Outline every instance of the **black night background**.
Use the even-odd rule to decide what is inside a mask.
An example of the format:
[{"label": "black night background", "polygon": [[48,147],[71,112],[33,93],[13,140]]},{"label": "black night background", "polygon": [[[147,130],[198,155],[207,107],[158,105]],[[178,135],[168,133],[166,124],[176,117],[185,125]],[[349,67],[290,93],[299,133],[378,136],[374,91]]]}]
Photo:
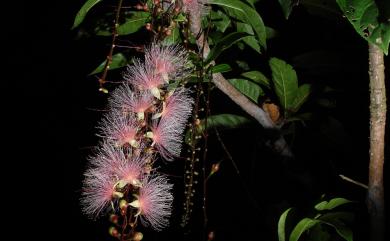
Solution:
[{"label": "black night background", "polygon": [[[314,100],[323,94],[318,92],[302,108],[313,113],[313,119],[296,129],[296,135],[287,137],[296,157],[292,162],[287,162],[271,152],[265,143],[266,134],[261,126],[255,121],[245,127],[220,132],[223,141],[237,165],[239,173],[227,156],[215,134],[210,132],[207,161],[210,165],[221,161],[220,170],[209,179],[207,189],[207,202],[208,222],[206,233],[213,232],[216,240],[277,240],[277,222],[283,211],[290,207],[296,207],[295,215],[304,214],[318,202],[323,194],[327,197],[343,197],[357,202],[345,209],[354,213],[355,217],[352,228],[355,241],[368,240],[368,216],[365,204],[366,189],[341,179],[340,174],[366,184],[368,180],[369,119],[368,54],[366,41],[358,35],[345,19],[311,14],[302,6],[295,7],[289,19],[285,20],[277,1],[262,0],[256,6],[266,24],[279,31],[279,36],[268,41],[268,52],[262,55],[234,50],[234,55],[226,54],[219,57],[222,61],[232,63],[233,69],[237,69],[231,56],[249,58],[251,66],[255,66],[269,76],[266,59],[276,56],[291,64],[297,72],[300,83],[311,83],[321,89],[325,84],[335,90],[327,97],[334,107],[321,109]],[[98,37],[80,37],[77,30],[71,30],[74,18],[84,1],[73,1],[51,2],[30,1],[24,5],[21,47],[13,58],[23,60],[22,66],[16,68],[24,69],[25,81],[16,81],[17,93],[22,93],[25,104],[18,105],[17,110],[29,119],[22,121],[24,128],[31,128],[33,133],[24,137],[29,147],[20,147],[21,154],[26,155],[27,170],[33,179],[27,194],[33,213],[27,212],[28,226],[33,227],[35,237],[28,235],[25,239],[101,241],[116,240],[108,235],[109,221],[104,217],[94,222],[81,213],[80,200],[83,175],[92,147],[98,144],[100,138],[96,136],[96,127],[107,102],[107,95],[99,92],[97,77],[87,75],[100,64],[109,50],[110,38]],[[174,207],[170,227],[160,233],[143,228],[144,240],[203,240],[203,215],[200,203],[201,190],[195,201],[194,214],[190,224],[185,230],[180,227],[183,202],[183,182],[184,160],[177,160],[171,163],[164,163],[162,169],[171,175],[170,180],[174,185]],[[210,109],[212,114],[225,113],[246,114],[227,97],[217,90],[213,90]],[[390,67],[388,55],[384,62]],[[389,80],[390,72],[387,66],[386,75]],[[390,170],[385,163],[385,175]],[[389,183],[385,176],[385,187]],[[238,75],[234,71],[228,75]],[[389,149],[386,145],[386,155]]]}]

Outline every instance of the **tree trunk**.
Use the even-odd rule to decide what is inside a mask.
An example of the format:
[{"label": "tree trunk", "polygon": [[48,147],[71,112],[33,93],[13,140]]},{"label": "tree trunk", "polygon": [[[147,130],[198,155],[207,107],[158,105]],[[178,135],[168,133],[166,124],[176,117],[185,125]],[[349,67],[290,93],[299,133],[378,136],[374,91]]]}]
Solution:
[{"label": "tree trunk", "polygon": [[385,224],[384,201],[383,173],[384,159],[384,144],[386,117],[386,96],[384,66],[384,55],[380,48],[373,44],[369,44],[369,65],[370,87],[370,149],[369,172],[369,179],[367,203],[369,215],[370,215],[370,241],[384,241]]}]

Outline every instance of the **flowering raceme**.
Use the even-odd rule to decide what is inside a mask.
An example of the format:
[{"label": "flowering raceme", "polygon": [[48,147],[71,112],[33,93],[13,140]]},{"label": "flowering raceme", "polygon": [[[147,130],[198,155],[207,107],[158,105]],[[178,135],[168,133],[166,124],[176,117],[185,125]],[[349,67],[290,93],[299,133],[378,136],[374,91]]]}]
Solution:
[{"label": "flowering raceme", "polygon": [[[98,127],[103,141],[95,155],[90,158],[83,185],[82,204],[84,213],[96,218],[100,214],[110,211],[115,215],[120,215],[133,230],[139,218],[142,224],[159,231],[168,225],[173,198],[172,193],[172,187],[165,176],[156,174],[152,166],[158,156],[170,161],[180,156],[184,130],[188,118],[192,112],[193,101],[190,95],[190,91],[184,87],[172,88],[168,89],[169,84],[174,83],[176,87],[189,73],[187,54],[184,49],[178,46],[164,46],[160,43],[154,43],[145,49],[145,61],[135,60],[133,66],[129,67],[124,76],[126,82],[116,89],[109,99],[108,110]],[[122,232],[122,235],[130,235],[126,238],[131,240],[131,233]],[[129,230],[118,224],[118,228]]]}]

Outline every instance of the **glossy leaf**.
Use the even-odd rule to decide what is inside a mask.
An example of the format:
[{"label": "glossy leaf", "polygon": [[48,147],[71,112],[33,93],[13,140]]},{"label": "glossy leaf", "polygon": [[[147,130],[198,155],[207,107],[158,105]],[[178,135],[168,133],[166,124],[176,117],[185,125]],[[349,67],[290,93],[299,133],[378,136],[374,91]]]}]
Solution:
[{"label": "glossy leaf", "polygon": [[319,211],[327,210],[331,210],[339,206],[348,203],[349,203],[353,202],[344,198],[335,198],[328,201],[323,201],[315,205],[315,209]]},{"label": "glossy leaf", "polygon": [[[232,129],[240,127],[245,125],[251,122],[251,120],[245,117],[237,115],[231,114],[220,114],[216,115],[213,115],[208,117],[207,122],[207,129],[209,129],[216,128],[221,130]],[[202,120],[200,125],[198,129],[198,131],[204,131],[205,129],[205,120]]]},{"label": "glossy leaf", "polygon": [[230,47],[235,43],[241,40],[245,37],[249,36],[249,34],[240,32],[234,32],[229,34],[224,37],[218,42],[216,44],[211,50],[206,61],[204,62],[208,63],[217,58],[222,52]]},{"label": "glossy leaf", "polygon": [[232,70],[231,66],[227,64],[221,64],[214,66],[211,68],[211,72],[214,73],[221,73],[228,72]]},{"label": "glossy leaf", "polygon": [[388,21],[384,22],[379,22],[378,19],[379,15],[379,11],[377,6],[375,0],[336,0],[339,6],[346,17],[353,26],[356,31],[365,39],[370,43],[378,45],[383,51],[387,56],[390,40],[390,24]]},{"label": "glossy leaf", "polygon": [[131,18],[127,19],[126,19],[125,23],[122,24],[118,26],[117,31],[119,35],[126,35],[137,32],[140,28],[144,27],[150,15],[148,12],[137,11],[132,14]]},{"label": "glossy leaf", "polygon": [[228,81],[238,90],[243,94],[249,98],[256,103],[258,102],[258,99],[259,97],[264,95],[264,93],[260,86],[252,82],[245,79],[229,79]]},{"label": "glossy leaf", "polygon": [[321,221],[321,223],[328,225],[334,228],[339,235],[347,241],[353,241],[353,234],[350,228],[349,228],[343,223],[338,220],[333,220],[330,222]]},{"label": "glossy leaf", "polygon": [[77,27],[81,24],[89,10],[98,3],[102,1],[103,0],[90,0],[86,1],[77,14],[74,21],[72,28],[73,29]]},{"label": "glossy leaf", "polygon": [[250,24],[253,29],[257,37],[260,44],[263,48],[266,48],[266,29],[262,19],[255,9],[244,3],[240,1],[236,0],[209,0],[208,3],[211,4],[218,5],[226,9],[230,16],[236,18],[245,23]]},{"label": "glossy leaf", "polygon": [[261,0],[246,0],[246,2],[248,2],[254,9],[255,7],[255,3],[256,3]]},{"label": "glossy leaf", "polygon": [[231,23],[231,21],[228,16],[224,13],[222,11],[218,10],[219,11],[211,11],[211,19],[213,23],[220,32],[224,33]]},{"label": "glossy leaf", "polygon": [[338,212],[329,212],[320,216],[318,219],[325,222],[333,222],[334,220],[338,220],[346,223],[350,223],[353,222],[354,218],[354,214],[350,212],[340,211]]},{"label": "glossy leaf", "polygon": [[[112,61],[110,65],[110,70],[116,69],[127,65],[127,60],[123,54],[122,53],[118,53],[112,56]],[[103,71],[107,60],[105,60],[93,71],[88,75],[93,75],[99,73]]]},{"label": "glossy leaf", "polygon": [[285,241],[286,239],[285,232],[286,220],[287,216],[291,209],[291,207],[284,212],[283,213],[280,217],[278,223],[278,240],[281,241]]},{"label": "glossy leaf", "polygon": [[298,241],[301,236],[303,233],[319,223],[320,223],[320,220],[312,219],[308,218],[304,218],[295,226],[290,235],[289,240],[290,241]]},{"label": "glossy leaf", "polygon": [[261,72],[257,71],[248,71],[250,72],[245,72],[240,75],[244,77],[245,77],[259,84],[268,88],[272,87],[271,86],[270,80],[264,75]]},{"label": "glossy leaf", "polygon": [[[118,35],[126,35],[131,34],[136,32],[140,29],[145,26],[146,23],[150,16],[151,15],[147,12],[143,12],[137,11],[136,12],[132,12],[131,18],[127,18],[125,22],[117,27],[117,31]],[[96,35],[101,36],[111,36],[112,32],[108,30],[103,30],[99,29],[96,31]]]},{"label": "glossy leaf", "polygon": [[303,84],[298,88],[296,96],[292,105],[291,110],[292,112],[296,112],[299,110],[303,103],[305,103],[309,96],[311,92],[311,85],[307,84]]},{"label": "glossy leaf", "polygon": [[253,36],[250,36],[243,38],[244,43],[251,47],[253,49],[260,54],[261,52],[261,48],[257,40],[253,35],[254,33],[252,28],[250,25],[243,23],[237,22],[237,32],[244,32],[249,34]]},{"label": "glossy leaf", "polygon": [[288,64],[284,61],[276,58],[271,58],[269,63],[272,71],[272,79],[275,87],[275,91],[284,110],[288,110],[292,108],[298,91],[298,82],[296,73],[292,66]]}]

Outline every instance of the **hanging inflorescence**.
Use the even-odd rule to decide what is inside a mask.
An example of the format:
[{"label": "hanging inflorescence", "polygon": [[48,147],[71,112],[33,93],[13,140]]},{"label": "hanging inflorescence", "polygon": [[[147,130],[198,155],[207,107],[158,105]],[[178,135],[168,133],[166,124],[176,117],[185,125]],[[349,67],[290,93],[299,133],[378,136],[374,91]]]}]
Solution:
[{"label": "hanging inflorescence", "polygon": [[134,240],[140,236],[134,229],[138,222],[159,231],[168,225],[173,198],[172,193],[172,186],[164,175],[156,174],[153,164],[159,156],[166,160],[171,161],[180,156],[184,130],[189,116],[191,115],[193,102],[189,90],[179,84],[190,72],[186,51],[180,47],[175,45],[163,46],[160,42],[155,42],[145,49],[145,61],[134,59],[134,65],[129,66],[124,76],[126,82],[113,91],[109,100],[108,111],[100,123],[99,128],[99,134],[103,139],[95,154],[90,158],[83,185],[82,204],[84,213],[94,218],[111,213],[110,219],[114,225],[110,230],[111,235],[121,240]]}]

